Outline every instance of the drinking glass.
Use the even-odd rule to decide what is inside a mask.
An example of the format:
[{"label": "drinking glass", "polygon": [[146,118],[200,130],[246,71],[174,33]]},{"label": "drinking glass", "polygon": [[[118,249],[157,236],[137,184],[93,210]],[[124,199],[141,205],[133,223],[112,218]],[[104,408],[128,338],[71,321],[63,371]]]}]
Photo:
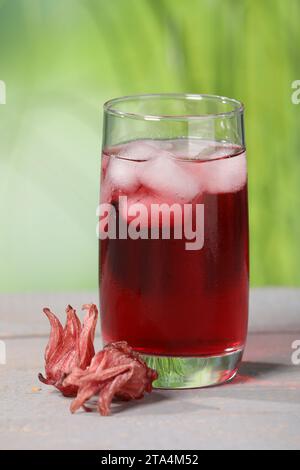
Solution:
[{"label": "drinking glass", "polygon": [[126,340],[159,374],[154,386],[162,388],[194,388],[224,383],[235,376],[245,347],[248,317],[248,231],[247,174],[243,119],[243,105],[237,100],[219,96],[182,94],[155,94],[124,97],[111,100],[104,104],[104,124],[98,233],[99,237],[100,312],[103,343]]}]

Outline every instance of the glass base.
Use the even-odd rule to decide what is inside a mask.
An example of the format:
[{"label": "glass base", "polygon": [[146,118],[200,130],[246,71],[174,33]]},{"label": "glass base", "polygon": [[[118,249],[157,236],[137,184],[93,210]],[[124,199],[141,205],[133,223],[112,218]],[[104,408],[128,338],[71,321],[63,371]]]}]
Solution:
[{"label": "glass base", "polygon": [[174,357],[151,355],[142,355],[148,366],[154,369],[158,372],[159,377],[153,384],[153,388],[172,389],[182,389],[207,387],[221,384],[232,380],[236,375],[243,353],[243,348],[232,352],[217,356],[203,357]]}]

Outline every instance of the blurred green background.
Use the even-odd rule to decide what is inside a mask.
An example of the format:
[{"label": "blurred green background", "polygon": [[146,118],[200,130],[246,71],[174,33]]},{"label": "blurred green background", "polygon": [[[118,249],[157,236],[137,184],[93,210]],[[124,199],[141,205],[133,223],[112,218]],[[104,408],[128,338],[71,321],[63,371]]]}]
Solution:
[{"label": "blurred green background", "polygon": [[299,212],[300,190],[300,107],[291,103],[291,83],[300,77],[300,0],[0,0],[0,80],[5,81],[7,89],[7,105],[0,105],[0,176],[1,240],[1,292],[73,290],[93,288],[97,286],[97,271],[96,208],[98,196],[101,131],[101,109],[104,101],[115,96],[134,93],[166,92],[214,93],[241,99],[246,105],[246,133],[249,157],[252,285],[300,285],[300,225]]}]

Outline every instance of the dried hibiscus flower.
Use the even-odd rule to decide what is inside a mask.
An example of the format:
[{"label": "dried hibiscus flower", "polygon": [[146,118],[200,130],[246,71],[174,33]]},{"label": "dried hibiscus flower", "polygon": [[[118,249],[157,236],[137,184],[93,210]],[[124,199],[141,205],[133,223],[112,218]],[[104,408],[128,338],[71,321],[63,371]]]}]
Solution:
[{"label": "dried hibiscus flower", "polygon": [[55,386],[59,390],[66,396],[76,396],[78,388],[76,385],[64,385],[63,382],[65,377],[76,367],[84,369],[90,365],[91,361],[95,354],[94,343],[95,330],[98,316],[98,311],[96,305],[92,304],[83,305],[82,309],[87,311],[82,325],[74,309],[70,305],[66,308],[67,320],[64,328],[55,314],[51,312],[49,308],[42,309],[50,321],[51,331],[49,341],[45,351],[45,366],[46,378],[39,374],[40,381],[46,384]]},{"label": "dried hibiscus flower", "polygon": [[143,397],[145,392],[151,392],[152,388],[152,383],[157,377],[157,372],[147,366],[138,353],[133,351],[131,347],[125,342],[109,343],[105,348],[94,356],[89,367],[85,369],[78,367],[74,368],[69,376],[64,380],[63,385],[66,388],[78,388],[77,396],[71,404],[71,412],[73,413],[81,407],[88,411],[90,410],[84,404],[95,395],[99,395],[98,404],[98,409],[101,415],[109,415],[111,403],[114,397],[123,400],[138,399]]}]

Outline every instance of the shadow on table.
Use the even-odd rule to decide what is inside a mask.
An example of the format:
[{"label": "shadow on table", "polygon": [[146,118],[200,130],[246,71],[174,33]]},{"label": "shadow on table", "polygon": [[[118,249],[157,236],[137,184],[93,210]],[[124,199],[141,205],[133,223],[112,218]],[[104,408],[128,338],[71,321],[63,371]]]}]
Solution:
[{"label": "shadow on table", "polygon": [[[176,413],[181,414],[200,412],[220,412],[224,406],[224,399],[228,398],[232,400],[259,401],[272,403],[293,404],[291,403],[299,404],[300,381],[299,372],[296,367],[277,363],[251,362],[244,361],[241,365],[239,374],[230,384],[201,389],[179,390],[155,390],[153,394],[148,395],[142,400],[116,404],[113,409],[113,414],[118,414],[127,410],[130,411],[137,407],[142,415],[152,414],[163,415],[172,414]],[[213,398],[217,399],[217,402],[207,401]]]},{"label": "shadow on table", "polygon": [[241,383],[247,382],[247,380],[251,381],[252,379],[257,378],[255,379],[265,378],[271,375],[277,374],[275,375],[277,376],[281,374],[292,370],[293,366],[282,364],[275,363],[255,362],[248,362],[246,361],[241,364],[237,378],[235,379],[235,383]]},{"label": "shadow on table", "polygon": [[[157,389],[150,394],[145,396],[142,400],[135,400],[128,402],[120,402],[114,405],[113,414],[121,413],[126,410],[134,409],[138,407],[142,415],[152,414],[164,415],[178,413],[195,413],[195,404],[189,400],[195,390],[161,390]],[[208,410],[218,410],[218,408],[213,406],[197,403],[197,409]]]},{"label": "shadow on table", "polygon": [[[140,416],[151,415],[172,415],[177,414],[194,413],[196,408],[198,410],[215,411],[220,408],[213,406],[204,404],[199,402],[195,405],[193,398],[195,393],[201,393],[201,389],[177,390],[162,390],[156,389],[150,394],[146,394],[143,399],[127,401],[114,401],[111,410],[111,417],[119,415],[136,417],[136,411]],[[91,400],[88,405],[88,406],[93,413],[86,413],[98,417],[97,406],[96,400]]]},{"label": "shadow on table", "polygon": [[262,401],[291,404],[292,403],[299,404],[300,382],[299,372],[296,367],[277,363],[251,362],[246,361],[241,364],[238,375],[232,382],[224,386],[213,388],[213,397],[228,397],[239,400]]}]

